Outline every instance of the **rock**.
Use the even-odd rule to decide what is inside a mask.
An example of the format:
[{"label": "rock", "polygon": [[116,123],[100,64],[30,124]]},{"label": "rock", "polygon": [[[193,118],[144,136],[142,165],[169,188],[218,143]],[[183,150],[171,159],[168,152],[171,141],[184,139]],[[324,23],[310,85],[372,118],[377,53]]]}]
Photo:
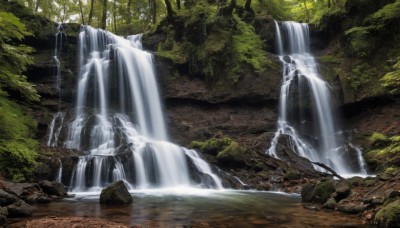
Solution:
[{"label": "rock", "polygon": [[330,209],[335,209],[337,204],[336,200],[334,198],[330,198],[324,203],[323,208]]},{"label": "rock", "polygon": [[17,202],[8,206],[7,205],[8,214],[9,212],[9,217],[27,217],[32,215],[33,213],[33,207],[21,200]]},{"label": "rock", "polygon": [[316,185],[314,195],[313,200],[317,202],[322,203],[326,202],[330,195],[335,192],[334,182],[332,181],[328,181],[324,182],[320,182]]},{"label": "rock", "polygon": [[6,207],[0,207],[0,215],[2,215],[6,217],[8,217],[8,211]]},{"label": "rock", "polygon": [[313,183],[308,183],[302,188],[301,193],[302,201],[305,202],[310,202],[312,201],[314,196],[315,188],[316,185]]},{"label": "rock", "polygon": [[364,183],[364,179],[361,177],[356,176],[352,177],[346,180],[353,186],[356,187],[362,186]]},{"label": "rock", "polygon": [[383,181],[387,181],[391,179],[392,179],[393,175],[389,173],[385,172],[382,173],[378,175],[379,180]]},{"label": "rock", "polygon": [[134,201],[133,200],[124,183],[121,179],[120,181],[115,182],[110,185],[104,189],[102,191],[100,197],[100,203],[103,204],[118,204],[116,205],[125,204],[130,204]]},{"label": "rock", "polygon": [[0,189],[0,206],[7,206],[18,201],[19,200],[16,196],[4,191],[5,190]]},{"label": "rock", "polygon": [[350,195],[351,191],[351,187],[349,183],[345,181],[341,181],[336,184],[335,185],[335,194],[336,192],[335,200],[339,201],[346,198]]},{"label": "rock", "polygon": [[339,204],[337,206],[337,210],[344,213],[352,214],[356,214],[360,213],[365,210],[367,209],[367,205],[362,204],[346,203],[348,202],[342,203],[344,202],[339,202]]},{"label": "rock", "polygon": [[39,183],[40,186],[46,194],[51,195],[53,195],[63,197],[67,195],[67,193],[63,184],[55,181],[53,181],[51,182],[46,180]]},{"label": "rock", "polygon": [[400,192],[392,188],[388,189],[384,192],[385,199],[386,198],[394,198],[400,196]]},{"label": "rock", "polygon": [[27,203],[32,205],[33,204],[39,203],[40,204],[46,204],[51,202],[52,201],[47,194],[42,193],[38,193],[29,196],[24,199]]},{"label": "rock", "polygon": [[376,185],[377,181],[374,179],[367,179],[364,181],[364,185],[367,187],[372,187]]},{"label": "rock", "polygon": [[379,225],[379,227],[398,227],[400,223],[400,200],[397,200],[391,203],[390,203],[379,210],[376,214],[374,219],[374,223]]},{"label": "rock", "polygon": [[22,198],[36,193],[42,193],[42,189],[40,188],[39,184],[35,183],[9,183],[11,182],[7,183],[7,188],[16,195]]}]

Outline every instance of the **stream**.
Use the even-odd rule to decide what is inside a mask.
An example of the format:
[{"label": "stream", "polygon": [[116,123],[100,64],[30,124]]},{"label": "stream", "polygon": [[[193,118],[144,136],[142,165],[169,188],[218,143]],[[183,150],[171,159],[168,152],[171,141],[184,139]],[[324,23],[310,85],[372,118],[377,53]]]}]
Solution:
[{"label": "stream", "polygon": [[[306,209],[301,202],[301,197],[296,194],[288,194],[273,192],[249,191],[180,189],[135,191],[131,192],[134,204],[121,206],[99,205],[99,195],[78,194],[73,198],[57,201],[47,205],[36,205],[33,218],[39,218],[47,216],[82,216],[95,217],[132,226],[159,227],[374,227],[366,224],[358,217],[329,211]],[[18,222],[22,219],[10,219],[9,223]]]}]

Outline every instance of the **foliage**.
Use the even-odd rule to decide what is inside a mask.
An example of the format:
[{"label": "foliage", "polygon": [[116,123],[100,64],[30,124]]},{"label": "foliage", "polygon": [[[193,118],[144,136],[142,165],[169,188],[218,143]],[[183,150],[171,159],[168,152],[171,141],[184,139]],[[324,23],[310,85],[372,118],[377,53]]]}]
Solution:
[{"label": "foliage", "polygon": [[394,3],[388,4],[381,9],[374,13],[368,17],[367,17],[366,21],[373,24],[386,24],[400,20],[400,0],[396,0]]},{"label": "foliage", "polygon": [[389,90],[390,88],[391,93],[399,93],[400,91],[400,57],[395,65],[393,66],[394,70],[389,72],[386,74],[384,76],[381,80],[383,82],[383,86],[388,88]]},{"label": "foliage", "polygon": [[37,142],[31,138],[33,135],[32,129],[36,128],[35,122],[33,120],[24,109],[14,102],[8,100],[4,98],[0,98],[0,125],[2,126],[0,129],[0,172],[1,172],[7,175],[6,177],[14,179],[23,177],[27,180],[35,167],[36,163],[35,159]]},{"label": "foliage", "polygon": [[349,73],[348,78],[350,85],[350,87],[355,90],[357,90],[361,88],[368,83],[369,83],[372,77],[377,74],[377,72],[375,68],[369,64],[365,62],[355,65],[351,70],[350,75]]},{"label": "foliage", "polygon": [[17,181],[29,177],[35,165],[36,149],[37,142],[32,139],[33,135],[32,129],[36,128],[33,119],[28,115],[27,111],[15,102],[10,100],[11,96],[15,99],[22,101],[39,101],[39,96],[33,86],[21,74],[25,71],[28,64],[32,63],[32,59],[28,56],[33,50],[32,48],[16,43],[22,40],[25,35],[31,35],[26,30],[25,25],[18,20],[12,13],[0,12],[0,114],[0,172],[5,173],[8,178],[12,178]]},{"label": "foliage", "polygon": [[0,96],[6,96],[10,92],[16,93],[31,101],[39,101],[39,96],[31,84],[26,81],[26,77],[20,75],[26,70],[27,65],[32,63],[32,58],[28,54],[32,52],[33,48],[20,44],[13,44],[14,40],[20,41],[24,36],[31,34],[26,31],[25,25],[21,23],[17,17],[10,13],[0,12],[0,62],[2,63],[0,66]]},{"label": "foliage", "polygon": [[228,83],[236,83],[243,74],[250,69],[258,73],[263,72],[271,61],[267,58],[266,53],[262,48],[265,44],[255,32],[253,26],[243,21],[234,11],[226,13],[224,10],[228,6],[222,6],[218,7],[205,1],[198,1],[195,5],[189,8],[180,10],[173,19],[167,18],[161,22],[157,29],[158,31],[162,31],[166,37],[163,42],[158,44],[157,55],[170,59],[173,63],[186,66],[191,74],[200,76],[210,83],[214,83],[223,77]]},{"label": "foliage", "polygon": [[[252,2],[252,6],[255,11],[256,14],[261,15],[266,15],[270,16],[275,19],[281,21],[290,19],[289,18],[289,8],[287,2],[288,1],[274,0],[258,0]],[[242,6],[245,3],[241,3]]]},{"label": "foliage", "polygon": [[373,144],[383,142],[388,142],[389,140],[389,138],[383,134],[378,132],[374,132],[369,138],[369,141]]},{"label": "foliage", "polygon": [[351,54],[352,54],[359,57],[367,57],[371,54],[375,47],[374,44],[375,42],[373,34],[374,32],[375,26],[370,26],[366,27],[354,27],[346,31],[345,30],[345,35],[349,41],[349,47]]}]

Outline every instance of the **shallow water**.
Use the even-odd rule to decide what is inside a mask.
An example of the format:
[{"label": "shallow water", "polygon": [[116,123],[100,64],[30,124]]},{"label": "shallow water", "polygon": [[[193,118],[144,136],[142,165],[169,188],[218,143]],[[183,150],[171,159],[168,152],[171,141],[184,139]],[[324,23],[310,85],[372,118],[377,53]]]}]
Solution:
[{"label": "shallow water", "polygon": [[[78,194],[73,198],[54,202],[48,205],[36,205],[34,217],[37,218],[47,216],[91,216],[101,218],[134,226],[163,227],[280,227],[367,227],[359,217],[346,215],[335,212],[317,211],[304,208],[299,196],[279,193],[247,191],[215,191],[211,190],[201,191],[194,191],[186,189],[180,192],[172,191],[131,192],[135,203],[127,206],[105,206],[98,203],[98,196],[82,195]],[[9,222],[17,222],[16,219]]]}]

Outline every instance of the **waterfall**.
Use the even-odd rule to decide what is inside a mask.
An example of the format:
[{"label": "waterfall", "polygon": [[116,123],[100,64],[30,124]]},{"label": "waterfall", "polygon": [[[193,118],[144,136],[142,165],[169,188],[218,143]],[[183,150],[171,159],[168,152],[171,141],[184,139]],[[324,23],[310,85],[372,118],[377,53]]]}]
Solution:
[{"label": "waterfall", "polygon": [[[267,153],[277,157],[276,148],[280,136],[284,134],[290,136],[292,149],[302,156],[307,158],[312,161],[326,164],[341,174],[359,173],[361,170],[359,165],[355,168],[350,164],[351,157],[344,147],[342,138],[337,132],[335,120],[331,106],[331,98],[328,84],[320,76],[317,63],[309,51],[309,30],[307,24],[288,21],[282,23],[282,33],[278,22],[275,22],[276,32],[277,48],[276,49],[283,66],[283,75],[280,96],[279,108],[278,129]],[[356,163],[360,160],[354,159]]]},{"label": "waterfall", "polygon": [[[76,104],[73,110],[68,111],[72,117],[66,121],[63,116],[62,130],[54,130],[56,125],[56,118],[50,123],[48,146],[62,144],[65,148],[83,151],[86,155],[75,160],[75,164],[71,171],[70,183],[66,183],[72,192],[97,192],[112,182],[118,180],[123,180],[130,189],[143,189],[173,187],[182,187],[223,188],[221,181],[208,164],[194,151],[186,149],[169,142],[157,85],[152,55],[142,49],[141,35],[130,36],[126,39],[106,31],[86,26],[81,29],[78,39],[79,49],[79,64],[76,95]],[[64,132],[63,139],[59,139],[59,131]],[[67,172],[64,168],[63,175]]]}]

